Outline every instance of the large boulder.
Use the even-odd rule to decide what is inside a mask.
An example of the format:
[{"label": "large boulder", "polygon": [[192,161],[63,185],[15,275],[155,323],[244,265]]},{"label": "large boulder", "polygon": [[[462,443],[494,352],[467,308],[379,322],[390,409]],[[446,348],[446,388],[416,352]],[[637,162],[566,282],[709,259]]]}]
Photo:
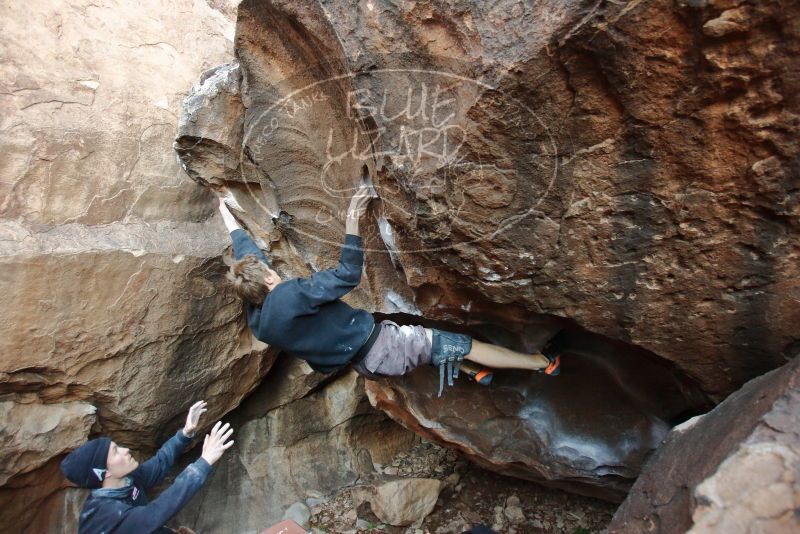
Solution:
[{"label": "large boulder", "polygon": [[85,492],[67,492],[57,464],[64,454],[94,434],[103,433],[145,455],[176,431],[192,400],[207,399],[212,419],[233,409],[267,371],[274,357],[247,332],[238,299],[221,285],[225,267],[219,259],[230,242],[207,192],[186,178],[171,147],[181,103],[198,72],[232,59],[235,2],[151,1],[136,4],[114,1],[51,0],[32,4],[4,3],[0,9],[4,37],[0,45],[0,103],[0,290],[4,296],[0,319],[0,415],[4,447],[0,469],[0,523],[37,532],[75,527],[75,496],[83,497]]},{"label": "large boulder", "polygon": [[[534,350],[553,331],[568,324],[614,340],[607,358],[578,355],[562,386],[542,386],[546,403],[564,396],[556,390],[587,381],[599,367],[613,399],[631,399],[630,362],[663,358],[672,383],[659,386],[671,401],[661,407],[648,396],[595,407],[625,406],[612,426],[633,434],[631,449],[622,478],[634,477],[646,452],[671,423],[705,405],[704,395],[719,401],[749,379],[777,366],[798,352],[798,175],[798,7],[790,1],[697,0],[599,3],[585,0],[415,3],[246,0],[239,8],[233,46],[233,2],[62,2],[3,5],[0,187],[0,280],[6,304],[0,312],[0,395],[16,405],[80,403],[96,406],[96,431],[146,452],[174,431],[192,399],[207,398],[216,418],[237,405],[260,381],[276,356],[250,337],[234,295],[220,287],[227,236],[213,216],[210,192],[183,177],[202,184],[226,183],[248,209],[243,221],[288,277],[335,265],[349,196],[365,164],[382,199],[362,222],[368,252],[365,282],[347,299],[372,311],[420,315],[523,350]],[[13,519],[22,528],[33,517],[61,517],[75,506],[57,477],[58,444],[13,459],[0,502],[41,502]],[[536,431],[514,412],[516,398],[539,383],[517,373],[499,377],[498,418],[509,418],[509,438],[483,459],[496,467]],[[532,462],[558,475],[597,472],[590,462],[541,449]],[[385,385],[406,399],[428,394],[434,378],[426,372]],[[483,418],[450,418],[448,434],[463,434]],[[603,424],[597,417],[582,420],[592,428],[553,435],[596,436]],[[178,120],[179,105],[202,71],[199,87]],[[169,149],[176,120],[180,122],[177,146],[182,166]],[[85,420],[74,418],[69,441],[85,431]],[[606,436],[599,449],[621,451],[617,438]],[[596,481],[613,497],[625,486]],[[21,427],[6,432],[19,444],[28,431]],[[576,397],[573,414],[588,404]]]},{"label": "large boulder", "polygon": [[[34,395],[16,396],[18,401],[0,401],[0,436],[4,445],[0,454],[0,501],[3,505],[0,509],[0,525],[26,525],[31,531],[45,532],[60,522],[71,523],[77,515],[76,510],[82,499],[78,491],[65,491],[68,484],[58,468],[62,455],[82,444],[96,421],[94,406],[81,402],[72,402],[41,404]],[[73,532],[73,525],[64,528],[68,532]]]},{"label": "large boulder", "polygon": [[[572,319],[586,329],[648,350],[671,361],[700,381],[703,390],[719,401],[749,379],[779,365],[797,351],[799,272],[793,252],[798,243],[798,143],[792,133],[800,120],[796,102],[798,57],[797,6],[791,2],[671,1],[628,2],[458,3],[331,2],[246,0],[239,8],[235,49],[241,74],[242,135],[213,134],[242,144],[229,147],[226,180],[272,200],[261,203],[260,219],[278,224],[281,236],[314,268],[328,265],[342,236],[341,214],[365,163],[383,200],[367,217],[368,275],[374,310],[387,305],[389,287],[408,302],[408,287],[413,291],[413,305],[428,318],[459,322],[501,322],[488,314],[502,306],[503,322],[524,323],[533,312]],[[212,179],[195,165],[195,179]],[[191,153],[180,153],[191,169]]]},{"label": "large boulder", "polygon": [[800,358],[795,358],[783,367],[751,381],[710,412],[674,428],[646,466],[626,500],[617,511],[607,531],[611,533],[676,533],[749,532],[790,533],[800,531],[800,518],[797,513],[800,502]]},{"label": "large boulder", "polygon": [[408,4],[246,0],[239,5],[234,62],[204,73],[181,114],[176,149],[189,176],[202,185],[228,185],[246,209],[241,222],[273,256],[282,275],[297,276],[334,265],[343,234],[343,212],[365,166],[381,198],[362,221],[367,253],[366,279],[347,301],[398,319],[463,330],[519,350],[534,351],[556,330],[566,327],[587,344],[573,348],[562,376],[553,384],[524,373],[500,373],[490,392],[461,385],[441,401],[431,396],[436,378],[428,371],[369,386],[372,401],[413,430],[461,450],[490,468],[619,501],[645,461],[673,424],[709,407],[751,378],[777,366],[798,351],[800,275],[794,256],[798,241],[798,145],[790,133],[800,121],[797,112],[797,7],[788,2],[666,1],[597,4],[578,0],[525,5],[514,2]]}]

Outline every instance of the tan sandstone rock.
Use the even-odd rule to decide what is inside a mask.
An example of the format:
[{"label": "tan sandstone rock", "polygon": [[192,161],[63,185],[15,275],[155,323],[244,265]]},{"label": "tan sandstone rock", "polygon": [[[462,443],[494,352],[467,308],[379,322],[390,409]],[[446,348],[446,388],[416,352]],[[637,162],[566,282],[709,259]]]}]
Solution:
[{"label": "tan sandstone rock", "polygon": [[97,407],[95,432],[106,434],[146,455],[179,427],[192,400],[209,400],[209,419],[220,416],[236,406],[268,370],[274,355],[252,340],[243,321],[239,301],[220,285],[225,266],[219,260],[229,241],[223,226],[215,218],[210,195],[185,177],[171,147],[181,103],[199,72],[231,59],[235,2],[149,1],[143,2],[56,0],[30,4],[4,3],[0,11],[4,37],[0,46],[0,290],[4,297],[0,320],[0,396],[12,405],[2,466],[3,480],[9,478],[0,495],[0,507],[20,529],[42,532],[45,518],[62,518],[52,525],[74,523],[73,505],[63,501],[65,481],[56,467],[62,454],[89,436],[92,417],[79,415],[89,405]]},{"label": "tan sandstone rock", "polygon": [[51,458],[70,451],[85,441],[95,420],[95,408],[90,404],[75,402],[41,405],[37,403],[24,404],[3,400],[0,404],[0,435],[3,445],[0,455],[0,485],[5,484],[11,477],[40,468]]},{"label": "tan sandstone rock", "polygon": [[[646,349],[673,362],[700,381],[703,390],[717,400],[797,352],[797,306],[798,183],[792,162],[800,150],[792,133],[800,118],[794,98],[797,61],[796,8],[789,2],[644,2],[591,5],[575,1],[524,5],[509,1],[456,10],[447,2],[428,4],[377,2],[359,4],[247,0],[239,6],[236,44],[244,112],[242,146],[229,149],[243,159],[236,179],[270,192],[274,202],[263,218],[277,221],[281,235],[314,266],[328,265],[341,236],[341,215],[361,164],[367,164],[383,202],[370,208],[383,232],[367,228],[368,274],[373,307],[381,309],[387,298],[377,288],[411,286],[411,307],[426,317],[461,324],[487,322],[510,329],[527,323],[533,313],[568,318],[590,330]],[[381,259],[390,254],[405,284],[389,283]],[[204,176],[199,153],[195,173]],[[730,23],[747,30],[729,33]],[[191,169],[192,155],[180,152]]]},{"label": "tan sandstone rock", "polygon": [[380,520],[388,524],[398,526],[406,526],[414,524],[420,524],[431,512],[435,506],[441,491],[446,484],[442,481],[437,479],[417,478],[390,478],[354,488],[351,493],[354,503],[363,502],[369,502],[371,509]]},{"label": "tan sandstone rock", "polygon": [[[557,482],[564,474],[608,475],[599,485],[617,498],[681,408],[696,408],[698,390],[716,401],[798,353],[797,6],[788,1],[398,3],[247,0],[240,6],[234,44],[241,77],[215,68],[232,61],[232,3],[147,0],[139,3],[73,1],[3,4],[4,39],[0,43],[0,279],[6,305],[0,312],[0,393],[18,403],[21,394],[42,404],[85,402],[97,407],[98,430],[143,449],[154,447],[178,426],[190,401],[204,396],[218,417],[240,402],[267,371],[274,356],[252,340],[231,293],[219,289],[227,240],[206,190],[186,179],[170,148],[181,103],[202,72],[194,131],[179,125],[179,136],[196,137],[198,150],[177,140],[182,163],[197,183],[223,180],[243,196],[250,220],[243,222],[272,254],[281,274],[294,277],[334,265],[343,233],[343,211],[365,163],[382,198],[363,221],[368,264],[362,285],[348,302],[385,313],[416,313],[526,351],[536,348],[552,331],[569,323],[612,339],[615,350],[586,353],[561,377],[568,383],[615,386],[611,391],[585,388],[582,406],[593,406],[602,416],[532,430],[547,437],[555,427],[562,448],[516,435],[508,413],[538,381],[515,375],[500,379],[512,387],[483,405],[510,424],[495,452],[503,459],[525,456]],[[345,422],[350,417],[324,417],[317,434],[289,431],[299,442],[266,442],[260,433],[314,420],[327,403],[301,400],[295,411],[276,407],[267,417],[253,420],[242,452],[255,482],[235,472],[234,503],[252,487],[264,492],[275,451],[295,444],[304,467],[312,456],[340,465],[353,465],[318,454],[326,440],[348,441]],[[21,526],[40,502],[38,517],[57,518],[67,509],[55,458],[7,481],[0,506],[15,513]],[[420,410],[438,433],[460,435],[492,420],[463,418],[454,406],[423,401]],[[669,360],[663,383],[647,372],[671,402],[641,394],[636,371],[651,357]],[[428,373],[384,386],[398,398],[428,395],[434,378]],[[302,475],[308,485],[343,484],[355,469]],[[575,436],[599,436],[594,449],[616,454],[584,459],[581,447],[572,446]],[[560,396],[538,388],[528,397],[545,405]],[[516,446],[544,443],[535,456]],[[602,390],[614,404],[592,403]],[[397,417],[420,429],[420,419]],[[275,475],[281,481],[291,473],[282,467]],[[715,521],[713,508],[698,521]]]},{"label": "tan sandstone rock", "polygon": [[[800,120],[796,103],[797,9],[789,2],[563,2],[470,4],[468,9],[454,9],[454,3],[333,2],[245,0],[238,9],[235,63],[204,73],[181,117],[176,149],[191,177],[202,184],[224,181],[248,204],[246,226],[273,254],[283,275],[300,275],[334,265],[342,235],[342,213],[365,164],[381,198],[363,219],[367,257],[366,278],[348,302],[382,312],[393,307],[519,350],[534,351],[558,328],[568,327],[583,344],[565,362],[565,371],[554,385],[522,373],[499,373],[491,394],[459,386],[448,400],[431,399],[434,381],[429,371],[370,387],[373,401],[411,429],[465,452],[492,469],[618,500],[622,498],[647,457],[673,424],[710,407],[753,377],[774,368],[798,352],[798,233],[800,209],[795,161],[800,150],[792,132]],[[229,118],[243,130],[216,128],[208,117]]]}]

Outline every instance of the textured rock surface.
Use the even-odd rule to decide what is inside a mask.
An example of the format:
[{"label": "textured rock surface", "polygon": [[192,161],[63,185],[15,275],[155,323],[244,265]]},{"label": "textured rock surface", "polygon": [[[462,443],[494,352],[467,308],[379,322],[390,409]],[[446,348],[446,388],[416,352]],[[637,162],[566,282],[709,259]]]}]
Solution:
[{"label": "textured rock surface", "polygon": [[372,511],[381,521],[390,525],[403,526],[414,524],[420,524],[432,511],[445,484],[441,480],[425,478],[396,478],[396,479],[382,480],[356,488],[351,492],[351,496],[355,502],[364,501],[369,503]]},{"label": "textured rock surface", "polygon": [[69,486],[59,467],[62,457],[57,457],[50,460],[40,468],[14,477],[0,488],[0,500],[4,504],[0,510],[0,523],[6,532],[29,532],[58,534],[65,533],[72,534],[78,532],[78,517],[86,497],[86,492]]},{"label": "textured rock surface", "polygon": [[[427,317],[462,322],[479,321],[487,306],[502,304],[510,321],[522,322],[530,311],[571,318],[590,330],[640,346],[673,361],[700,380],[705,391],[720,399],[757,374],[778,366],[797,351],[797,313],[798,145],[791,133],[797,125],[797,8],[789,2],[569,2],[454,4],[308,2],[248,1],[240,5],[235,48],[242,73],[243,145],[229,145],[228,178],[269,197],[259,215],[280,224],[281,234],[312,267],[326,265],[341,238],[341,214],[361,163],[369,165],[384,202],[371,214],[384,223],[381,241],[372,227],[366,241],[374,249],[367,272],[376,310],[386,305],[388,287],[408,301],[405,283],[413,289],[415,306]],[[380,262],[391,240],[404,284],[390,283]],[[203,166],[203,157],[181,152],[197,180],[210,180],[218,165]]]},{"label": "textured rock surface", "polygon": [[[369,263],[362,286],[348,301],[375,311],[410,313],[465,327],[518,348],[533,349],[566,318],[609,338],[641,347],[675,363],[678,391],[686,371],[710,397],[721,399],[752,377],[778,366],[798,351],[798,273],[798,7],[787,1],[661,0],[598,3],[593,1],[392,3],[249,0],[239,9],[235,67],[210,71],[184,109],[176,147],[190,176],[202,184],[223,180],[236,189],[248,210],[244,223],[274,253],[280,273],[294,277],[335,264],[343,231],[342,214],[362,164],[367,164],[383,200],[363,223]],[[227,242],[206,191],[187,180],[169,148],[180,103],[199,73],[231,60],[234,7],[227,2],[83,2],[75,0],[2,5],[0,159],[0,281],[6,304],[0,312],[0,393],[4,402],[46,404],[83,403],[97,407],[95,428],[145,452],[173,431],[192,398],[206,397],[217,416],[236,405],[268,369],[273,357],[247,335],[236,299],[217,288],[223,267],[217,259]],[[75,509],[75,497],[57,476],[58,443],[2,468],[10,477],[0,491],[3,524],[25,525],[42,532]],[[677,403],[660,406],[619,387],[607,405],[627,407],[614,423],[634,437],[622,478],[629,478],[670,417],[695,394],[667,395]],[[619,345],[606,359],[579,358],[565,383],[587,381],[600,366],[607,384],[625,384],[627,356],[651,357]],[[573,446],[565,466],[544,451],[532,460],[561,474],[592,471],[595,467]],[[508,374],[508,399],[500,398],[497,422],[506,421],[517,397],[539,383]],[[433,377],[426,373],[385,386],[405,399],[429,393]],[[563,437],[594,435],[598,417],[574,421]],[[450,418],[444,431],[465,434],[486,421]],[[494,459],[508,457],[519,441],[512,431]],[[304,480],[322,486],[349,480],[347,468],[327,481]],[[603,437],[600,449],[620,451],[616,438]],[[323,425],[318,436],[346,439]],[[239,496],[251,491],[242,475]],[[316,387],[310,377],[297,390]]]},{"label": "textured rock surface", "polygon": [[[351,177],[360,176],[360,162],[350,162],[349,168],[336,175],[337,183],[331,186],[341,193],[332,198],[319,199],[318,183],[310,173],[309,167],[324,167],[324,160],[307,162],[313,155],[305,152],[325,150],[319,147],[310,148],[282,138],[269,142],[270,155],[266,155],[267,147],[257,147],[258,157],[282,162],[283,169],[278,172],[274,169],[264,170],[244,142],[247,115],[243,100],[252,95],[242,95],[243,69],[237,61],[204,72],[184,103],[179,123],[175,148],[186,171],[191,178],[203,185],[224,184],[233,191],[246,212],[237,214],[243,224],[263,247],[270,250],[278,270],[287,277],[305,276],[316,270],[336,264],[344,234],[343,215],[349,200]],[[374,267],[371,275],[364,277],[361,286],[344,298],[351,304],[382,312],[413,311],[404,303],[412,298],[412,294],[385,254],[377,254],[370,262]],[[318,112],[318,120],[332,124],[339,115],[335,110],[325,109]],[[385,252],[378,232],[374,232],[367,240]],[[299,212],[287,212],[288,206],[296,206]],[[259,74],[277,74],[267,70]],[[289,129],[292,135],[298,135],[296,130]],[[280,77],[273,81],[279,85]]]},{"label": "textured rock surface", "polygon": [[[275,393],[290,375],[293,382],[304,383],[303,376],[317,375],[302,361],[286,358],[268,376],[259,388],[235,414],[236,446],[222,459],[214,477],[178,516],[177,521],[200,532],[257,532],[282,518],[286,509],[296,502],[325,495],[343,486],[353,484],[363,475],[373,472],[373,462],[385,463],[397,453],[410,447],[417,437],[392,422],[371,407],[364,394],[363,379],[351,371],[320,387],[296,388],[291,394],[284,390],[278,398]],[[277,398],[282,400],[277,406],[273,400]]]},{"label": "textured rock surface", "polygon": [[[584,346],[556,385],[512,373],[500,378],[502,394],[488,398],[468,388],[441,402],[431,399],[433,377],[427,372],[371,388],[372,400],[410,428],[466,452],[493,469],[554,483],[584,483],[583,491],[619,500],[645,460],[672,424],[707,404],[684,374],[696,379],[703,393],[718,401],[754,376],[783,363],[797,352],[798,293],[798,144],[790,133],[797,125],[797,9],[788,2],[564,2],[468,4],[301,2],[248,0],[239,5],[235,62],[205,74],[183,110],[176,147],[189,175],[202,184],[226,181],[247,205],[243,222],[273,253],[284,275],[295,276],[334,264],[342,232],[342,213],[363,164],[367,165],[383,201],[371,208],[365,233],[368,263],[365,281],[349,301],[376,311],[401,311],[464,327],[519,350],[534,350],[566,319],[621,343],[602,349]],[[652,364],[652,353],[672,362],[675,367]]]},{"label": "textured rock surface", "polygon": [[258,383],[274,357],[248,337],[239,304],[231,292],[218,290],[227,238],[221,223],[209,219],[215,212],[208,193],[186,179],[171,147],[179,106],[198,73],[232,58],[235,2],[147,1],[134,4],[115,1],[52,0],[30,4],[4,3],[0,9],[4,37],[0,45],[0,289],[4,297],[0,318],[0,397],[13,421],[3,422],[4,451],[0,468],[4,485],[0,493],[0,523],[35,532],[74,527],[74,496],[82,499],[85,493],[60,491],[66,485],[57,468],[60,455],[87,438],[94,415],[87,416],[90,405],[96,407],[96,432],[106,433],[144,455],[176,430],[192,400],[205,397],[215,418],[230,410]]},{"label": "textured rock surface", "polygon": [[96,419],[94,406],[81,402],[39,404],[33,395],[14,396],[21,402],[7,401],[0,402],[0,436],[3,445],[0,454],[0,522],[3,531],[12,531],[11,525],[19,526],[13,531],[42,532],[77,532],[76,517],[85,497],[84,492],[68,488],[69,484],[60,472],[59,463],[64,454],[83,443]]},{"label": "textured rock surface", "polygon": [[95,408],[89,404],[76,402],[44,405],[35,403],[25,404],[6,401],[0,403],[0,436],[4,445],[0,453],[0,486],[6,483],[10,477],[39,468],[53,457],[71,450],[83,442],[95,420]]},{"label": "textured rock surface", "polygon": [[608,528],[609,532],[643,533],[648,532],[671,533],[750,532],[791,533],[800,530],[800,519],[797,514],[800,503],[800,359],[796,358],[781,368],[751,381],[709,413],[689,421],[672,430],[664,444],[652,457]]}]

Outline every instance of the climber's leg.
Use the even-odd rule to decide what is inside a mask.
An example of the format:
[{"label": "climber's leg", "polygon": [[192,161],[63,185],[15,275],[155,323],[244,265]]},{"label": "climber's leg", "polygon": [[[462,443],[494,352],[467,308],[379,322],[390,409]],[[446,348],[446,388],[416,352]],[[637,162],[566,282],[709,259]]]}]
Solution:
[{"label": "climber's leg", "polygon": [[473,340],[472,349],[465,358],[488,367],[497,369],[506,368],[537,370],[551,376],[560,375],[560,356],[570,337],[566,331],[560,331],[544,345],[541,351],[530,354],[521,353],[499,346]]},{"label": "climber's leg", "polygon": [[498,369],[511,368],[531,370],[536,370],[545,369],[551,363],[542,353],[526,354],[518,352],[499,346],[473,340],[472,349],[465,358],[488,367]]},{"label": "climber's leg", "polygon": [[[542,353],[527,354],[521,353],[502,347],[473,340],[470,336],[433,329],[425,331],[431,340],[432,352],[431,364],[440,368],[440,395],[446,378],[448,385],[452,385],[452,380],[457,377],[461,363],[465,359],[489,367],[498,369],[503,368],[531,370],[537,370],[553,377],[560,373],[560,345],[557,351],[552,350],[553,346],[552,340],[542,349]],[[477,378],[483,370],[473,368],[466,373],[472,378],[480,383],[487,383],[491,381],[491,373],[485,369],[487,381],[482,382]],[[562,339],[565,335],[560,335],[555,338]]]}]

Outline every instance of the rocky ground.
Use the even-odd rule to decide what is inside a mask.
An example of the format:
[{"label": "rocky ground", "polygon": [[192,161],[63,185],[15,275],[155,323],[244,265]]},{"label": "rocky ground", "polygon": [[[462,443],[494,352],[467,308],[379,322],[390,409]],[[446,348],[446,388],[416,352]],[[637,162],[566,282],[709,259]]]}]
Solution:
[{"label": "rocky ground", "polygon": [[314,533],[358,534],[373,533],[402,534],[442,534],[461,533],[472,525],[482,523],[502,533],[510,534],[535,533],[581,534],[600,531],[608,524],[617,506],[612,504],[543,487],[533,483],[488,472],[458,457],[456,453],[429,442],[421,442],[408,452],[398,454],[388,466],[376,466],[382,475],[439,479],[446,483],[432,512],[421,524],[405,527],[394,527],[381,522],[366,503],[358,504],[359,498],[353,498],[353,488],[346,488],[312,506],[310,523]]}]

